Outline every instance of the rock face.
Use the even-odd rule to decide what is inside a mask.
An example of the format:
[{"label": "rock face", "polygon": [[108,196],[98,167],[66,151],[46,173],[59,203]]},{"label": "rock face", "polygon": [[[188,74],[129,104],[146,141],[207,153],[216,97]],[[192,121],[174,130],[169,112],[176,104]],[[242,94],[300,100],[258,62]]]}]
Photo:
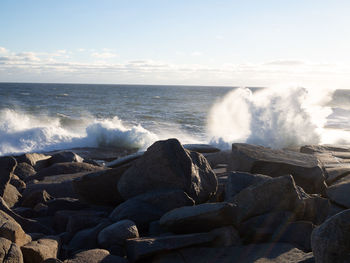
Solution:
[{"label": "rock face", "polygon": [[20,163],[24,162],[35,168],[37,171],[43,168],[48,166],[47,158],[48,160],[51,156],[46,155],[42,154],[34,153],[28,153],[18,156],[15,157],[18,163]]},{"label": "rock face", "polygon": [[12,157],[1,157],[0,160],[0,196],[3,197],[6,187],[9,182],[17,164],[16,160]]},{"label": "rock face", "polygon": [[215,228],[230,225],[234,225],[236,220],[237,213],[235,205],[230,203],[208,203],[190,207],[183,207],[172,210],[162,216],[160,220],[160,225],[165,228],[174,233],[192,233],[209,231]]},{"label": "rock face", "polygon": [[112,212],[109,217],[112,221],[116,222],[125,219],[129,219],[136,223],[138,229],[142,231],[147,229],[150,222],[157,220],[164,214],[169,211],[176,208],[184,206],[193,206],[194,202],[184,191],[180,190],[173,190],[169,191],[163,190],[165,191],[159,191],[151,192],[141,195],[137,196],[126,201],[115,208]]},{"label": "rock face", "polygon": [[6,263],[23,263],[23,258],[22,253],[20,249],[16,244],[11,242],[10,240],[0,237],[0,261]]},{"label": "rock face", "polygon": [[117,188],[118,182],[123,173],[130,167],[127,165],[116,168],[87,174],[84,176],[73,181],[73,187],[75,191],[78,195],[80,200],[84,201],[91,204],[100,205],[107,205],[116,206],[124,201],[119,193]]},{"label": "rock face", "polygon": [[235,196],[234,201],[237,205],[238,209],[237,216],[238,223],[251,217],[274,211],[291,211],[297,213],[300,209],[303,210],[303,202],[302,197],[295,184],[292,175],[287,175],[270,179],[244,189],[240,193]]},{"label": "rock face", "polygon": [[9,207],[11,208],[16,205],[19,200],[21,197],[22,196],[17,189],[17,188],[10,184],[7,184],[7,185],[4,192],[3,197],[3,198],[8,206]]},{"label": "rock face", "polygon": [[182,189],[197,203],[202,203],[208,200],[217,191],[217,179],[209,164],[202,154],[185,150],[181,145],[177,139],[170,139],[165,141],[159,141],[150,146],[144,154],[138,160],[134,161],[132,165],[121,177],[118,184],[118,189],[124,199],[128,199],[137,195],[156,190],[165,189]]},{"label": "rock face", "polygon": [[59,242],[56,238],[53,237],[49,238],[43,238],[36,241],[33,241],[21,247],[22,253],[23,253],[24,261],[30,263],[40,263],[46,259],[51,258],[56,258],[59,247]]},{"label": "rock face", "polygon": [[0,237],[6,238],[7,239],[19,245],[22,245],[28,242],[28,237],[19,224],[11,217],[1,210],[0,211],[0,222],[1,226],[0,231]]},{"label": "rock face", "polygon": [[36,174],[36,172],[34,168],[29,164],[25,162],[20,162],[22,163],[18,163],[15,169],[14,174],[15,174],[22,180],[27,180],[25,179]]},{"label": "rock face", "polygon": [[107,250],[101,249],[93,249],[84,251],[78,253],[71,259],[66,260],[65,263],[87,263],[85,262],[94,263],[128,263],[128,261],[121,257],[110,255],[110,254]]},{"label": "rock face", "polygon": [[255,173],[268,175],[272,177],[277,177],[281,175],[289,174],[293,175],[296,184],[300,186],[308,193],[321,193],[326,189],[324,175],[317,158],[313,155],[281,150],[274,150],[260,146],[245,144],[232,144],[232,153],[233,157],[231,164],[233,170]]},{"label": "rock face", "polygon": [[345,262],[350,262],[350,209],[349,209],[337,214],[326,220],[323,224],[313,230],[311,241],[312,249],[317,263]]},{"label": "rock face", "polygon": [[347,208],[350,208],[350,200],[349,196],[350,190],[350,177],[349,175],[337,181],[327,189],[327,194],[330,199],[331,200],[337,204],[341,205]]},{"label": "rock face", "polygon": [[123,246],[126,240],[132,238],[138,238],[139,236],[138,230],[135,224],[135,223],[130,220],[122,220],[109,226],[105,228],[99,233],[98,238],[98,242],[101,247],[105,248],[109,248],[114,245],[119,245]]},{"label": "rock face", "polygon": [[69,151],[63,151],[53,154],[48,160],[49,164],[52,165],[56,163],[74,162],[78,162],[79,163],[83,162],[83,158],[76,154],[76,153]]}]

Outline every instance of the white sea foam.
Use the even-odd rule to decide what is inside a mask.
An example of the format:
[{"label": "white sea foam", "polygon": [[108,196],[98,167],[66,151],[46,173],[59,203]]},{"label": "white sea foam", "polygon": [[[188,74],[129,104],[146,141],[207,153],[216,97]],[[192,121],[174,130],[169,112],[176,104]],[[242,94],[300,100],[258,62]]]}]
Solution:
[{"label": "white sea foam", "polygon": [[76,147],[87,147],[110,146],[136,148],[144,149],[158,139],[157,135],[145,129],[139,125],[133,126],[127,126],[117,117],[110,119],[98,120],[90,118],[83,118],[79,121],[80,125],[77,124],[78,120],[69,122],[73,125],[67,125],[68,121],[62,121],[62,118],[56,117],[50,117],[46,115],[40,116],[33,116],[17,110],[4,109],[0,111],[0,155],[28,152],[33,152],[48,151],[58,149],[66,149]]},{"label": "white sea foam", "polygon": [[253,92],[249,89],[245,88],[236,89],[229,93],[223,98],[216,102],[209,112],[207,126],[208,135],[212,143],[224,148],[228,148],[234,142],[244,142],[276,148],[279,148],[307,144],[350,143],[350,133],[340,129],[330,129],[326,128],[328,118],[332,112],[331,108],[327,106],[332,97],[332,90],[324,89],[286,88],[276,87]]}]

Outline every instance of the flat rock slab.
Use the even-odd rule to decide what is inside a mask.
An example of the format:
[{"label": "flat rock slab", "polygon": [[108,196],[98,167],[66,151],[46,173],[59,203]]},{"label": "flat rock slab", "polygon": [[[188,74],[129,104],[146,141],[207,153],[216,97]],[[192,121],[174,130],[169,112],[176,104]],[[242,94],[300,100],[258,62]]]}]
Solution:
[{"label": "flat rock slab", "polygon": [[128,261],[127,260],[123,258],[118,256],[110,255],[109,251],[102,249],[90,249],[92,250],[88,250],[80,252],[74,255],[73,259],[68,259],[63,262],[66,263],[115,263],[128,263]]},{"label": "flat rock slab", "polygon": [[331,167],[326,167],[324,168],[326,172],[326,181],[327,185],[331,185],[332,184],[343,177],[350,174],[350,164],[339,164],[339,165]]},{"label": "flat rock slab", "polygon": [[312,262],[313,257],[312,253],[305,253],[292,245],[287,243],[266,243],[262,244],[255,244],[244,246],[236,246],[221,248],[198,247],[194,248],[185,248],[169,254],[167,255],[161,255],[152,262],[157,263],[170,263],[168,262],[185,263],[191,262],[202,263],[216,262],[225,263],[270,263],[293,263]]},{"label": "flat rock slab", "polygon": [[347,208],[350,208],[350,175],[349,175],[337,181],[327,189],[327,195],[331,201],[332,201]]},{"label": "flat rock slab", "polygon": [[317,263],[347,262],[350,262],[350,208],[329,218],[323,224],[313,230],[311,241],[312,249]]},{"label": "flat rock slab", "polygon": [[188,150],[197,152],[202,153],[211,153],[220,152],[220,149],[211,145],[207,144],[184,144],[183,147]]},{"label": "flat rock slab", "polygon": [[320,193],[324,191],[326,187],[323,171],[317,158],[313,155],[300,153],[292,151],[276,150],[260,146],[238,143],[232,145],[232,160],[231,165],[232,170],[255,173],[253,174],[264,174],[272,177],[276,177],[287,174],[293,175],[296,184],[300,186],[308,193]]},{"label": "flat rock slab", "polygon": [[331,152],[350,152],[350,146],[342,145],[305,145],[300,148],[300,152],[310,154],[316,153]]},{"label": "flat rock slab", "polygon": [[160,220],[160,225],[171,232],[176,233],[189,233],[204,232],[209,231],[215,228],[230,225],[234,225],[236,220],[236,215],[237,211],[235,205],[230,203],[208,203],[195,206],[187,207],[181,207],[170,211],[162,216]]}]

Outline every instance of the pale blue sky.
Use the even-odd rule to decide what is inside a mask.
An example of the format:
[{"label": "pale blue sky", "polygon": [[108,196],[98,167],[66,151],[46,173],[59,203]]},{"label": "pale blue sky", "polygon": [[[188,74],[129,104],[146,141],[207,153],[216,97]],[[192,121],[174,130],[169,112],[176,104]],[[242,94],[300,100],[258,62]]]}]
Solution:
[{"label": "pale blue sky", "polygon": [[142,0],[137,1],[99,0],[62,0],[58,1],[38,0],[0,0],[0,81],[69,82],[96,83],[196,84],[203,85],[272,85],[286,82],[301,85],[314,85],[335,83],[342,88],[350,86],[350,51],[350,0],[247,0],[243,1],[213,0]]}]

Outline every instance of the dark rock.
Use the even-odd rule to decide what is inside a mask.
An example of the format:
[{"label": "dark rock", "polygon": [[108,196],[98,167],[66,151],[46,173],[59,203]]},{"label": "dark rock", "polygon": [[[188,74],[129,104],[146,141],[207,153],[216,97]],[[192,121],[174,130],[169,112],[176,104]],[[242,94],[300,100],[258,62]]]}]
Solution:
[{"label": "dark rock", "polygon": [[41,203],[46,204],[49,200],[54,199],[44,190],[37,190],[39,191],[28,192],[24,193],[26,194],[22,196],[21,202],[21,206],[24,207],[34,208],[36,204]]},{"label": "dark rock", "polygon": [[69,151],[63,151],[53,154],[48,160],[49,164],[52,165],[58,163],[75,162],[79,163],[83,162],[83,158],[81,157],[77,154],[73,152]]},{"label": "dark rock", "polygon": [[150,146],[144,154],[137,160],[133,164],[121,177],[118,184],[118,189],[122,197],[126,199],[151,191],[163,189],[182,189],[192,198],[198,203],[202,203],[208,200],[217,191],[217,179],[209,164],[202,154],[185,150],[181,145],[177,139],[170,139],[165,141],[159,141]]},{"label": "dark rock", "polygon": [[12,208],[12,211],[18,215],[25,218],[34,218],[39,216],[38,213],[31,208],[21,207],[15,207],[17,208]]},{"label": "dark rock", "polygon": [[136,223],[139,231],[144,231],[148,229],[148,224],[153,221],[158,220],[162,215],[171,210],[179,207],[186,206],[190,206],[194,205],[194,201],[182,190],[172,190],[170,191],[161,191],[151,192],[141,195],[135,197],[128,200],[116,207],[110,215],[110,219],[115,222],[125,219],[129,219]]},{"label": "dark rock", "polygon": [[1,224],[0,233],[0,237],[5,238],[19,245],[20,246],[30,242],[30,237],[25,233],[20,225],[10,216],[4,212],[0,210],[0,226]]},{"label": "dark rock", "polygon": [[275,150],[260,146],[245,144],[232,144],[232,150],[233,158],[231,163],[233,170],[255,173],[268,175],[272,177],[276,177],[287,174],[292,174],[297,185],[301,186],[307,193],[321,193],[326,189],[324,174],[316,157],[312,155],[283,150]]},{"label": "dark rock", "polygon": [[239,245],[241,244],[241,239],[237,230],[232,226],[226,226],[224,227],[218,228],[211,231],[210,233],[217,237],[216,238],[211,244],[211,246],[216,247],[229,247]]},{"label": "dark rock", "polygon": [[225,201],[232,202],[234,199],[235,195],[236,195],[244,189],[250,186],[267,180],[271,178],[271,177],[264,175],[256,174],[252,174],[244,172],[229,172],[225,174],[227,175],[227,181],[225,189]]},{"label": "dark rock", "polygon": [[68,246],[69,250],[70,253],[85,249],[92,249],[98,247],[97,237],[100,232],[111,223],[107,220],[104,220],[104,221],[100,223],[96,226],[92,228],[82,230],[75,234],[71,241],[70,241]]},{"label": "dark rock", "polygon": [[300,148],[300,152],[303,153],[311,154],[315,153],[332,152],[350,152],[350,148],[349,146],[335,145],[305,145]]},{"label": "dark rock", "polygon": [[47,155],[35,153],[27,153],[19,156],[15,156],[16,159],[18,163],[23,163],[23,162],[28,164],[34,168],[37,171],[48,166],[48,161],[46,160],[52,157]]},{"label": "dark rock", "polygon": [[98,244],[103,248],[109,248],[113,246],[114,245],[119,245],[123,246],[124,245],[126,240],[132,238],[138,238],[139,236],[138,230],[135,224],[135,223],[130,220],[125,219],[111,225],[110,225],[102,230],[98,235]]},{"label": "dark rock", "polygon": [[20,179],[17,175],[14,174],[13,173],[10,181],[10,184],[16,187],[19,192],[20,190],[20,192],[26,188],[26,186],[25,182]]},{"label": "dark rock", "polygon": [[200,153],[213,153],[220,152],[220,149],[211,145],[205,144],[184,144],[183,147],[188,150],[190,151],[194,151]]},{"label": "dark rock", "polygon": [[350,208],[350,200],[349,196],[350,188],[350,175],[347,176],[337,181],[327,189],[327,195],[331,201],[332,201],[347,208]]},{"label": "dark rock", "polygon": [[116,206],[124,201],[120,195],[117,188],[118,182],[123,173],[130,167],[128,165],[115,168],[88,174],[84,176],[73,181],[73,187],[75,191],[78,195],[81,200],[91,204],[100,205],[107,205]]},{"label": "dark rock", "polygon": [[139,159],[144,153],[145,152],[141,151],[139,152],[138,152],[125,156],[119,158],[110,162],[106,163],[106,166],[111,168],[115,168],[129,164],[127,165],[129,165],[134,161],[137,159]]},{"label": "dark rock", "polygon": [[340,206],[332,202],[330,202],[330,206],[328,214],[326,219],[328,219],[328,218],[333,216],[345,210],[346,210],[346,208],[342,206]]},{"label": "dark rock", "polygon": [[23,255],[24,261],[27,263],[42,263],[45,259],[52,258],[56,258],[58,253],[60,242],[60,240],[56,237],[51,236],[53,237],[48,237],[37,240],[38,241],[33,241],[21,247],[21,248]]},{"label": "dark rock", "polygon": [[42,263],[64,263],[62,261],[56,258],[47,258],[49,259],[45,259]]},{"label": "dark rock", "polygon": [[321,263],[342,262],[350,262],[350,208],[329,218],[321,225],[315,228],[312,234],[311,240],[312,248],[316,261]]},{"label": "dark rock", "polygon": [[10,240],[0,237],[0,261],[6,263],[23,263],[23,256],[21,251],[18,245],[16,244],[11,242]]},{"label": "dark rock", "polygon": [[3,198],[6,187],[10,181],[12,175],[14,171],[17,164],[16,160],[12,157],[0,157],[0,196]]},{"label": "dark rock", "polygon": [[38,172],[33,176],[28,179],[32,180],[35,179],[40,180],[44,178],[44,177],[56,175],[66,174],[85,173],[92,172],[105,169],[103,167],[91,165],[91,164],[84,163],[80,163],[74,162],[76,163],[65,162],[67,163],[58,163],[54,164],[49,167],[43,169]]},{"label": "dark rock", "polygon": [[3,197],[4,200],[8,206],[10,208],[14,207],[18,202],[22,195],[19,193],[16,187],[10,184],[7,184],[7,185],[4,192]]},{"label": "dark rock", "polygon": [[74,255],[75,256],[71,259],[65,260],[64,263],[116,263],[128,263],[128,261],[124,258],[112,255],[106,250],[102,249],[90,249],[92,250],[88,250],[80,252]]},{"label": "dark rock", "polygon": [[311,195],[310,197],[306,198],[304,198],[304,207],[305,205],[303,217],[302,215],[301,218],[303,220],[309,221],[316,225],[322,224],[325,221],[329,214],[330,207],[330,203],[328,199],[320,197],[321,196]]},{"label": "dark rock", "polygon": [[236,220],[237,215],[236,206],[230,203],[207,203],[194,206],[188,207],[181,207],[170,211],[163,215],[160,220],[160,225],[171,232],[176,233],[187,233],[204,232],[209,231],[215,228],[230,225],[234,225]]},{"label": "dark rock", "polygon": [[81,203],[78,199],[68,198],[57,198],[55,199],[54,199],[47,201],[48,211],[48,215],[54,215],[55,213],[56,212],[62,210],[79,210],[84,209],[89,207],[85,204]]},{"label": "dark rock", "polygon": [[20,162],[22,163],[18,163],[14,171],[14,175],[15,174],[22,180],[26,180],[26,178],[30,177],[36,174],[36,172],[34,168],[29,164],[25,162]]},{"label": "dark rock", "polygon": [[218,152],[214,153],[211,153],[205,154],[205,157],[209,163],[212,168],[214,168],[218,166],[216,165],[223,164],[229,164],[232,160],[232,151],[230,150],[226,150]]},{"label": "dark rock", "polygon": [[326,167],[324,168],[326,173],[326,181],[327,185],[331,185],[332,184],[336,181],[350,174],[350,164],[348,163],[344,164],[340,164],[336,166],[330,167]]},{"label": "dark rock", "polygon": [[308,263],[314,262],[312,253],[306,253],[294,247],[293,245],[285,243],[266,243],[262,244],[255,244],[244,246],[238,246],[219,248],[199,247],[185,248],[172,253],[160,255],[152,261],[155,263],[184,263],[188,262],[205,263],[211,262],[230,263],[236,262],[243,263],[250,263],[254,262],[265,263]]},{"label": "dark rock", "polygon": [[304,209],[303,197],[298,189],[295,185],[292,175],[287,175],[270,179],[244,189],[240,193],[235,196],[234,201],[237,205],[238,209],[238,223],[251,217],[271,212],[286,211],[297,213]]}]

